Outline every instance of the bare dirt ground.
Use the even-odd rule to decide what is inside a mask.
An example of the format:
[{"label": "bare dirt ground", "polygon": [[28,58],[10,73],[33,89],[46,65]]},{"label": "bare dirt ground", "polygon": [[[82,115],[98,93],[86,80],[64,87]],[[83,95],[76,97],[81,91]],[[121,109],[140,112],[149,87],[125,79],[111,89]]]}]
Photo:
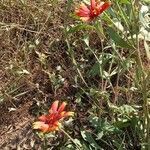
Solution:
[{"label": "bare dirt ground", "polygon": [[[13,1],[10,3],[1,1],[0,4],[0,70],[0,150],[13,150],[36,149],[40,150],[41,146],[40,139],[37,137],[32,129],[32,124],[36,118],[36,113],[35,112],[39,109],[35,109],[37,101],[38,103],[45,103],[48,107],[54,99],[57,98],[63,97],[64,91],[57,92],[57,95],[53,93],[50,80],[47,74],[43,72],[45,66],[42,64],[38,55],[36,52],[40,52],[40,54],[44,54],[48,58],[47,61],[48,66],[47,71],[52,72],[54,67],[61,62],[58,61],[64,60],[63,51],[63,45],[58,43],[57,43],[52,46],[53,42],[57,39],[61,38],[62,34],[60,28],[62,20],[61,15],[62,9],[60,6],[58,11],[56,7],[54,10],[52,6],[48,1],[46,2],[39,3],[35,1],[30,1],[30,0],[26,2],[26,8],[22,3]],[[18,74],[17,70],[18,71],[22,71],[22,69],[28,70],[31,74]],[[35,47],[36,40],[40,40],[40,44]],[[52,54],[51,51],[57,51],[59,48],[61,53],[57,52]],[[55,12],[59,12],[59,18],[57,16],[58,14]],[[67,91],[67,87],[65,85],[65,91]],[[33,46],[35,48],[29,48]]]},{"label": "bare dirt ground", "polygon": [[32,124],[34,117],[29,114],[29,110],[32,104],[33,103],[29,101],[29,102],[21,104],[17,107],[15,111],[9,112],[8,109],[10,104],[6,105],[1,105],[0,108],[1,109],[0,114],[0,149],[8,150],[11,149],[19,149],[20,146],[22,150],[23,149],[27,149],[30,147],[31,148],[32,141],[34,136],[32,129]]}]

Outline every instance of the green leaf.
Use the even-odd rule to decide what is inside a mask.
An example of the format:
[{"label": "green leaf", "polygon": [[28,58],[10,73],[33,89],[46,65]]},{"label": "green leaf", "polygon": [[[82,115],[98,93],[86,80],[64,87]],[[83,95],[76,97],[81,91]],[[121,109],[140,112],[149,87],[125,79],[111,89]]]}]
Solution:
[{"label": "green leaf", "polygon": [[132,117],[132,114],[136,113],[136,111],[133,107],[129,105],[125,105],[125,104],[119,107],[115,105],[111,104],[113,103],[108,102],[109,107],[115,112],[120,114],[121,115],[126,115],[130,117]]},{"label": "green leaf", "polygon": [[97,116],[91,115],[89,118],[89,120],[91,124],[95,129],[99,127],[101,124],[100,120]]},{"label": "green leaf", "polygon": [[120,36],[113,28],[109,27],[108,27],[107,31],[111,39],[119,46],[123,48],[131,48],[129,49],[134,48],[132,46],[128,44],[125,40],[120,37]]},{"label": "green leaf", "polygon": [[100,74],[100,65],[97,61],[92,67],[90,71],[88,72],[88,76],[91,77],[93,77]]},{"label": "green leaf", "polygon": [[88,47],[89,47],[89,35],[85,35],[83,39],[83,40]]},{"label": "green leaf", "polygon": [[98,150],[98,149],[102,149],[101,148],[96,142],[93,138],[90,132],[86,131],[81,131],[81,134],[84,140],[88,142],[91,146]]},{"label": "green leaf", "polygon": [[120,119],[120,120],[115,122],[114,125],[116,127],[120,129],[127,127],[131,124],[130,123],[128,119]]},{"label": "green leaf", "polygon": [[100,131],[97,135],[97,138],[95,139],[99,140],[103,137],[104,133],[102,130],[101,133]]},{"label": "green leaf", "polygon": [[74,143],[75,143],[80,147],[82,147],[81,141],[77,140],[79,139],[74,139]]}]

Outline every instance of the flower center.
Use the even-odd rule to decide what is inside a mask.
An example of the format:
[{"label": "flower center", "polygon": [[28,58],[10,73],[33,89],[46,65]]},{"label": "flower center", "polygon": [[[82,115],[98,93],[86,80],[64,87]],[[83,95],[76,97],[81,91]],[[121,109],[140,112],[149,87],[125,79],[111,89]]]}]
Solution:
[{"label": "flower center", "polygon": [[98,8],[94,8],[96,9],[92,10],[92,15],[94,16],[98,16],[99,15],[98,11],[99,12]]}]

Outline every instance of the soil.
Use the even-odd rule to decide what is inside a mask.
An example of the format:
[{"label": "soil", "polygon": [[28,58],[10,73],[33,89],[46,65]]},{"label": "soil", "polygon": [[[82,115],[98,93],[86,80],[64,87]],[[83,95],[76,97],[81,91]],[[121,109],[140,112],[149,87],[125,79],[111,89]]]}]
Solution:
[{"label": "soil", "polygon": [[[49,62],[48,66],[49,71],[53,70],[50,66],[55,67],[60,64],[56,64],[57,62],[62,64],[64,63],[59,60],[66,61],[66,59],[62,59],[63,56],[65,58],[63,50],[64,45],[60,42],[55,39],[61,40],[62,35],[60,26],[62,26],[63,20],[62,21],[63,12],[63,8],[64,2],[60,3],[61,7],[53,9],[50,5],[33,1],[27,1],[27,6],[30,11],[28,12],[17,2],[12,3],[11,7],[6,3],[2,3],[0,6],[0,20],[7,24],[12,24],[12,23],[23,26],[23,28],[18,28],[14,27],[8,31],[1,31],[0,36],[0,103],[0,150],[18,150],[33,149],[40,150],[41,141],[36,135],[32,129],[32,124],[36,119],[35,115],[32,111],[35,107],[35,101],[44,104],[49,100],[48,104],[51,104],[51,99],[62,99],[67,96],[62,94],[68,93],[69,86],[67,79],[61,90],[57,91],[57,96],[53,93],[50,81],[48,75],[44,73],[39,57],[36,52],[42,53],[46,55]],[[24,68],[30,72],[30,75],[24,75],[21,79],[15,71],[21,67]],[[33,44],[38,39],[40,39],[40,44],[36,48],[36,50],[29,50],[29,44]],[[14,98],[17,96],[27,91],[28,93],[18,97],[14,101]],[[47,14],[51,11],[52,9],[52,13],[48,19]],[[59,49],[58,53],[52,53],[49,51],[56,51]],[[37,20],[31,17],[30,13],[37,18]],[[22,47],[25,47],[25,53],[23,52]],[[16,90],[15,93],[11,91]],[[30,32],[31,30],[36,32]],[[52,41],[58,41],[55,43]]]},{"label": "soil", "polygon": [[9,109],[12,104],[10,104],[10,102],[6,104],[0,105],[0,127],[0,149],[3,150],[24,149],[31,149],[32,145],[33,147],[34,140],[38,137],[35,137],[34,133],[32,130],[32,123],[34,119],[34,118],[31,114],[30,116],[29,110],[32,104],[32,102],[30,101],[25,103],[23,103],[19,105],[20,106],[11,111],[9,111]]}]

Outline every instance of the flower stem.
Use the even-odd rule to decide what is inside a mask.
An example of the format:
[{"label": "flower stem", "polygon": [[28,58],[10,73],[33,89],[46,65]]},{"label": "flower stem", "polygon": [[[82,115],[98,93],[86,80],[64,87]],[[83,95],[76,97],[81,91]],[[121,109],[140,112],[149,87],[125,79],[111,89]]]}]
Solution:
[{"label": "flower stem", "polygon": [[47,139],[45,135],[44,135],[43,148],[43,150],[47,150]]}]

